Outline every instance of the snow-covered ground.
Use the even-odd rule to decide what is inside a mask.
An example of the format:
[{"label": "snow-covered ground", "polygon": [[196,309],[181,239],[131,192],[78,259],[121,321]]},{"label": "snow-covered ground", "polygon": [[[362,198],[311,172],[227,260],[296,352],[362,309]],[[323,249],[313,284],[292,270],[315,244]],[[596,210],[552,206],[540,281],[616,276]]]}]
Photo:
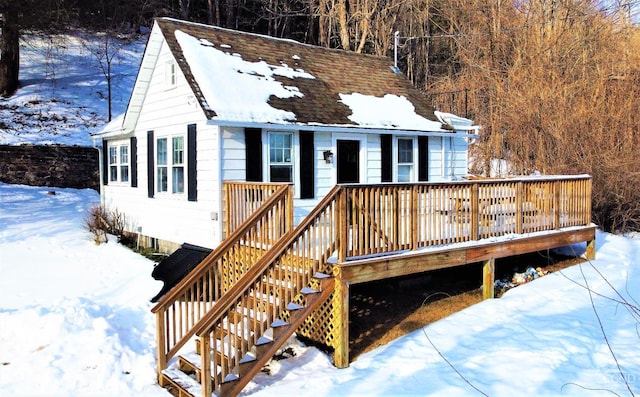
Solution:
[{"label": "snow-covered ground", "polygon": [[98,194],[91,190],[59,189],[0,184],[0,396],[79,396],[90,395],[119,396],[148,395],[167,396],[166,392],[155,384],[154,356],[155,344],[155,321],[150,311],[149,298],[161,287],[150,276],[154,263],[114,242],[97,246],[83,227],[88,208],[100,202]]},{"label": "snow-covered ground", "polygon": [[20,53],[21,64],[20,75],[20,89],[11,98],[0,98],[0,144],[58,144],[88,146],[93,145],[89,134],[101,130],[108,121],[108,87],[105,75],[108,57],[111,63],[112,89],[112,118],[116,117],[125,111],[136,76],[146,41],[145,37],[136,37],[128,41],[110,41],[108,53],[104,53],[105,37],[75,32],[75,34],[54,36],[26,35],[21,38]]},{"label": "snow-covered ground", "polygon": [[[360,356],[347,370],[332,367],[330,356],[292,341],[296,357],[271,363],[271,375],[261,374],[243,392],[253,396],[366,396],[410,395],[427,396],[505,396],[524,395],[627,396],[640,393],[640,240],[597,233],[597,260],[554,273],[508,291],[501,299],[485,301]],[[97,247],[83,225],[87,209],[100,201],[95,191],[0,184],[0,396],[170,396],[155,383],[155,324],[149,300],[162,286],[150,277],[153,263],[112,241]],[[0,143],[57,143],[91,145],[89,135],[107,121],[106,84],[91,51],[71,37],[45,41],[30,37],[23,43],[21,88],[13,99],[0,99]],[[114,62],[114,117],[124,112],[145,42],[139,41],[123,48]]]},{"label": "snow-covered ground", "polygon": [[[553,273],[508,291],[501,299],[485,301],[360,356],[347,370],[332,367],[331,358],[318,350],[293,342],[295,357],[271,363],[271,375],[261,374],[245,388],[245,395],[384,396],[391,395],[450,396],[577,395],[632,395],[640,392],[640,303],[640,240],[598,233],[597,260]],[[0,396],[168,396],[167,392],[155,384],[155,325],[149,300],[162,286],[150,277],[153,263],[111,240],[108,244],[95,245],[83,225],[87,209],[100,201],[95,191],[0,184],[0,373]]]}]

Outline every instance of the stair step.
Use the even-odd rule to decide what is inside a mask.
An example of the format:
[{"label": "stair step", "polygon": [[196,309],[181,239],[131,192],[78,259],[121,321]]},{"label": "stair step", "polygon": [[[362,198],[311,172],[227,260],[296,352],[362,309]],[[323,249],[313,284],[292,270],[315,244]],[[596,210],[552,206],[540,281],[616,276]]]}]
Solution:
[{"label": "stair step", "polygon": [[171,385],[178,393],[178,397],[198,397],[202,396],[202,388],[199,382],[178,369],[174,368],[168,368],[163,370],[161,374],[160,384],[164,387]]},{"label": "stair step", "polygon": [[233,324],[238,324],[245,319],[242,313],[235,311],[231,311],[233,312],[230,312],[228,317],[227,318],[228,323]]},{"label": "stair step", "polygon": [[[217,361],[220,365],[228,367],[231,359],[228,355],[227,357],[227,352],[226,350],[224,351],[216,351],[211,354],[215,354],[217,358]],[[236,349],[234,348],[232,352],[230,353],[234,354]]]},{"label": "stair step", "polygon": [[304,287],[300,292],[301,294],[306,295],[317,293],[318,293],[321,291],[316,289],[308,287]]},{"label": "stair step", "polygon": [[280,320],[275,320],[271,325],[273,332],[272,336],[274,340],[278,340],[282,335],[284,333],[288,331],[291,326],[290,323]]},{"label": "stair step", "polygon": [[256,356],[250,352],[248,352],[240,361],[238,367],[238,377],[242,377],[246,376],[256,360]]},{"label": "stair step", "polygon": [[225,327],[217,326],[214,330],[214,335],[216,339],[221,340],[228,337],[229,338],[235,339],[236,342],[241,343],[248,343],[244,335],[240,335],[237,331],[239,331],[237,326],[230,328],[230,329]]},{"label": "stair step", "polygon": [[[280,261],[274,268],[281,269],[287,272],[301,274],[308,274],[308,267],[300,266],[300,262],[296,264],[298,265],[292,266],[285,258],[284,261]],[[307,259],[303,259],[307,264],[312,265],[318,262],[317,260]],[[303,258],[298,257],[299,260]]]},{"label": "stair step", "polygon": [[296,311],[301,309],[305,308],[305,306],[298,304],[294,302],[290,302],[287,306],[286,309],[290,312]]},{"label": "stair step", "polygon": [[242,378],[238,376],[234,377],[227,377],[220,386],[220,396],[233,396],[237,395],[239,391],[236,391],[237,388],[239,388],[240,381]]},{"label": "stair step", "polygon": [[287,280],[285,281],[268,277],[270,278],[263,279],[261,284],[263,289],[260,292],[267,294],[270,293],[274,293],[287,291],[291,291],[295,286],[291,281]]},{"label": "stair step", "polygon": [[[274,302],[274,298],[270,295],[265,294],[257,291],[253,291],[247,298],[247,302],[249,306],[257,307],[262,308],[266,305]],[[277,303],[277,297],[276,300]]]},{"label": "stair step", "polygon": [[198,382],[200,382],[201,378],[200,364],[192,361],[192,360],[184,356],[180,355],[178,358],[178,369],[183,372],[187,374],[194,374]]},{"label": "stair step", "polygon": [[256,341],[255,348],[255,353],[256,357],[261,357],[265,355],[265,351],[266,353],[270,348],[274,341],[273,339],[262,336]]},{"label": "stair step", "polygon": [[[215,354],[217,358],[217,362],[226,365],[229,363],[229,357],[225,354],[226,350],[223,351],[217,350],[214,351],[212,348],[211,354]],[[200,339],[199,338],[195,340],[195,354],[198,356],[202,354],[201,345]],[[199,366],[199,361],[197,364],[194,360],[184,359],[194,365]],[[219,347],[225,343],[219,340],[217,342]],[[244,340],[243,341],[248,347],[248,342]],[[198,377],[199,379],[199,374]]]}]

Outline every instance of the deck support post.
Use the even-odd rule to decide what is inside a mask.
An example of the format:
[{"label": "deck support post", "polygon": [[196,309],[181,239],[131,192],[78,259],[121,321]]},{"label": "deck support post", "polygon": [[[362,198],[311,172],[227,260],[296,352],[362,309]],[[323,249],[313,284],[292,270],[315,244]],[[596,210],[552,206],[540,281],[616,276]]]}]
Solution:
[{"label": "deck support post", "polygon": [[516,188],[515,207],[516,205],[515,214],[516,218],[515,226],[517,234],[522,234],[523,230],[524,210],[523,205],[524,187],[524,183],[521,181],[517,184]]},{"label": "deck support post", "polygon": [[495,259],[491,258],[483,262],[483,287],[482,291],[483,299],[493,299],[495,296],[494,292],[495,276]]},{"label": "deck support post", "polygon": [[156,314],[156,328],[157,336],[156,334],[157,348],[157,373],[158,381],[162,387],[164,386],[163,381],[162,371],[167,368],[167,361],[165,349],[165,331],[164,322],[163,311],[157,311]]},{"label": "deck support post", "polygon": [[208,397],[212,395],[211,362],[211,347],[210,338],[208,333],[207,333],[200,337],[200,343],[201,347],[200,351],[201,359],[201,373],[200,378],[202,394],[203,397]]},{"label": "deck support post", "polygon": [[595,260],[596,258],[596,241],[594,236],[594,239],[590,240],[586,242],[586,250],[585,255],[587,260]]},{"label": "deck support post", "polygon": [[350,212],[347,207],[348,202],[347,197],[348,192],[345,188],[341,188],[336,201],[338,213],[336,214],[338,227],[337,240],[337,250],[338,262],[345,262],[348,248],[348,241],[349,229],[348,216],[350,216]]},{"label": "deck support post", "polygon": [[479,186],[480,185],[476,184],[471,185],[470,198],[470,223],[471,227],[470,234],[470,239],[475,241],[479,239],[480,232],[479,217]]},{"label": "deck support post", "polygon": [[338,368],[347,368],[349,365],[349,283],[341,279],[339,265],[334,268],[334,275],[336,279],[334,294],[334,301],[335,309],[337,314],[336,345],[334,352],[334,365]]},{"label": "deck support post", "polygon": [[553,212],[554,216],[553,221],[553,228],[556,230],[560,229],[560,214],[561,190],[561,186],[559,181],[554,181],[552,186],[553,196],[553,207],[554,211]]}]

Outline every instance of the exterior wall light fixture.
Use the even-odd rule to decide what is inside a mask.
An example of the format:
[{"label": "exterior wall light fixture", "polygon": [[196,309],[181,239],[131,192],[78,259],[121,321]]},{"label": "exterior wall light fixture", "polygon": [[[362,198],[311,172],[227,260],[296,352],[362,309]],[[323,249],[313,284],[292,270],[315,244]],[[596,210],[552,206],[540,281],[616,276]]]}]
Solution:
[{"label": "exterior wall light fixture", "polygon": [[332,151],[328,150],[323,152],[323,157],[327,165],[328,164],[332,164],[333,162],[334,155]]}]

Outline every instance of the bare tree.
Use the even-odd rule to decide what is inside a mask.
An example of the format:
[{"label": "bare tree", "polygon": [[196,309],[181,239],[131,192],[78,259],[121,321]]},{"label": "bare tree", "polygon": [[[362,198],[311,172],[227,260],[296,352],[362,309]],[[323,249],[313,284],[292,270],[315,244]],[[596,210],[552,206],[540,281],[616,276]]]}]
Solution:
[{"label": "bare tree", "polygon": [[21,30],[28,28],[44,30],[56,30],[66,18],[66,13],[57,2],[47,2],[43,4],[36,0],[13,1],[9,0],[0,0],[0,96],[11,96],[19,88],[19,40]]},{"label": "bare tree", "polygon": [[470,102],[476,121],[483,126],[482,139],[472,150],[477,172],[489,175],[497,158],[511,165],[510,173],[590,173],[593,177],[593,218],[606,230],[628,230],[640,228],[640,164],[637,160],[639,119],[635,116],[640,105],[638,86],[640,80],[639,33],[609,8],[605,12],[599,3],[586,0],[532,0],[517,3],[496,1],[491,2],[448,0],[449,6],[440,8],[440,15],[453,29],[453,56],[460,64],[458,73],[433,76],[430,89],[440,91],[471,88]]},{"label": "bare tree", "polygon": [[[108,31],[100,34],[103,40],[99,42],[92,42],[88,40],[84,40],[83,45],[96,59],[99,67],[107,83],[108,121],[112,121],[112,80],[113,76],[112,71],[112,67],[114,60],[118,54],[126,44],[126,39],[118,38],[114,31]],[[92,34],[91,37],[94,38],[96,34]]]},{"label": "bare tree", "polygon": [[19,85],[19,27],[17,26],[11,9],[5,9],[2,13],[0,22],[0,95],[5,97],[10,96],[18,89]]}]

